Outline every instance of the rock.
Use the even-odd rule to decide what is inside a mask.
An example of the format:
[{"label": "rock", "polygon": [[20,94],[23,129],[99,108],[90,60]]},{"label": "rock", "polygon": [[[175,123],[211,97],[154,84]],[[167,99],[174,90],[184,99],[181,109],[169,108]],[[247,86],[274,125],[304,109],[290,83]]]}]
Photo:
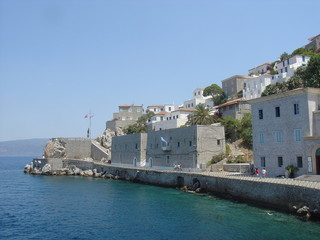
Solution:
[{"label": "rock", "polygon": [[66,143],[61,139],[52,139],[51,141],[46,144],[44,151],[44,157],[47,158],[62,158],[66,156],[65,147]]},{"label": "rock", "polygon": [[84,171],[82,172],[82,176],[93,176],[93,171],[89,169],[89,170]]},{"label": "rock", "polygon": [[45,173],[49,173],[51,170],[51,165],[47,163],[47,164],[44,165],[42,169],[42,172]]},{"label": "rock", "polygon": [[305,220],[309,220],[311,216],[311,212],[309,208],[306,206],[305,206],[301,207],[301,208],[297,210],[297,213]]}]

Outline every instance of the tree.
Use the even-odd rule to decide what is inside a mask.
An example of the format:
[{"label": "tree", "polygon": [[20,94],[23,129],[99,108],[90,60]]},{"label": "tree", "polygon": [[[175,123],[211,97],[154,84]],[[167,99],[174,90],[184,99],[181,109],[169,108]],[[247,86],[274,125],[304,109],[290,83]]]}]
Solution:
[{"label": "tree", "polygon": [[310,60],[308,64],[305,68],[299,68],[297,72],[295,73],[302,79],[304,87],[312,87],[319,88],[320,86],[320,54],[316,54],[312,56],[311,56]]},{"label": "tree", "polygon": [[292,90],[297,88],[301,88],[305,86],[304,85],[303,81],[300,76],[296,75],[292,76],[286,83],[287,87],[288,90]]},{"label": "tree", "polygon": [[261,96],[266,96],[278,93],[279,91],[279,90],[275,84],[271,84],[267,86],[266,86],[265,90],[262,92]]},{"label": "tree", "polygon": [[127,134],[133,134],[138,133],[147,132],[147,123],[148,119],[150,119],[154,114],[155,113],[151,111],[145,114],[144,114],[138,118],[137,123],[130,125],[124,129],[124,132]]},{"label": "tree", "polygon": [[197,110],[193,113],[188,115],[188,120],[186,124],[189,125],[209,125],[213,123],[217,122],[218,117],[215,115],[210,115],[210,111],[208,107],[207,107],[203,104],[198,104],[195,109]]},{"label": "tree", "polygon": [[242,118],[240,124],[240,136],[243,140],[243,143],[249,147],[251,148],[252,146],[252,115],[249,113],[245,113]]},{"label": "tree", "polygon": [[229,140],[234,141],[238,139],[239,139],[240,125],[241,127],[240,121],[237,119],[233,118],[229,116],[228,117],[222,118],[220,120],[221,124],[225,127],[225,138],[227,139],[231,139]]},{"label": "tree", "polygon": [[211,96],[213,101],[214,105],[219,105],[226,102],[227,100],[226,96],[222,89],[217,84],[213,84],[205,88],[203,92],[203,96]]},{"label": "tree", "polygon": [[281,53],[280,60],[281,61],[283,61],[289,58],[289,54],[285,52],[282,54]]}]

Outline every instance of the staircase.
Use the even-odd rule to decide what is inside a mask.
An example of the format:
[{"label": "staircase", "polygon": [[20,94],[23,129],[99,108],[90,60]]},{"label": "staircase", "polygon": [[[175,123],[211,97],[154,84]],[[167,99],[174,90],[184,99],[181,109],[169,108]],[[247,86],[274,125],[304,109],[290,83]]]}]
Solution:
[{"label": "staircase", "polygon": [[91,142],[91,156],[94,161],[101,161],[102,159],[109,160],[110,156],[110,150],[107,149],[101,146],[97,141],[93,140]]}]

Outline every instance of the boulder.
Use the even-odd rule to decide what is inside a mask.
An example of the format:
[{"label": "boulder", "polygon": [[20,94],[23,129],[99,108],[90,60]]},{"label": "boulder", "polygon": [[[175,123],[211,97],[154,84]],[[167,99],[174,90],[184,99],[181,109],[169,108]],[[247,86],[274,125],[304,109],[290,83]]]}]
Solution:
[{"label": "boulder", "polygon": [[47,158],[62,158],[66,156],[65,147],[66,143],[61,139],[52,139],[51,141],[46,144],[44,151],[44,157]]},{"label": "boulder", "polygon": [[47,163],[47,164],[44,165],[42,169],[42,173],[49,173],[52,169],[51,170],[51,165]]}]

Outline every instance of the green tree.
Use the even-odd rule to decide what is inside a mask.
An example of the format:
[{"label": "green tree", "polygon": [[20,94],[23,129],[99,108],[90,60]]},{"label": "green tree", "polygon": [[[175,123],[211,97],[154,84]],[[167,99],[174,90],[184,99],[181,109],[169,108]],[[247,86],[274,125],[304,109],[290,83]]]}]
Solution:
[{"label": "green tree", "polygon": [[286,83],[287,87],[288,90],[292,90],[297,88],[301,88],[305,86],[304,85],[303,81],[300,76],[296,75],[292,76]]},{"label": "green tree", "polygon": [[266,96],[278,93],[279,91],[278,87],[274,84],[269,84],[271,85],[266,86],[265,90],[262,92],[261,96]]},{"label": "green tree", "polygon": [[153,115],[154,117],[154,112],[151,111],[147,113],[142,115],[142,116],[138,118],[137,123],[127,126],[129,127],[124,128],[124,133],[128,134],[132,134],[144,132],[147,132],[147,122]]},{"label": "green tree", "polygon": [[227,139],[231,139],[229,140],[234,141],[238,139],[239,139],[240,136],[241,124],[239,120],[228,116],[229,117],[221,118],[220,120],[221,124],[225,127],[225,138]]},{"label": "green tree", "polygon": [[302,80],[305,87],[312,87],[319,88],[320,86],[320,54],[316,54],[312,56],[311,56],[310,60],[308,64],[305,68],[299,68],[296,73]]},{"label": "green tree", "polygon": [[203,104],[198,104],[195,109],[197,110],[193,113],[188,115],[188,120],[186,124],[189,125],[208,125],[217,122],[218,117],[215,115],[210,115],[210,111],[208,107],[207,107]]},{"label": "green tree", "polygon": [[251,148],[252,146],[252,117],[251,113],[245,113],[242,118],[240,124],[240,137],[242,138],[245,145]]},{"label": "green tree", "polygon": [[203,94],[205,96],[211,96],[213,101],[214,105],[219,105],[226,102],[227,100],[227,98],[221,87],[220,87],[216,84],[212,84],[204,89]]},{"label": "green tree", "polygon": [[281,61],[283,61],[289,58],[289,54],[285,52],[282,54],[281,53],[280,60]]}]

